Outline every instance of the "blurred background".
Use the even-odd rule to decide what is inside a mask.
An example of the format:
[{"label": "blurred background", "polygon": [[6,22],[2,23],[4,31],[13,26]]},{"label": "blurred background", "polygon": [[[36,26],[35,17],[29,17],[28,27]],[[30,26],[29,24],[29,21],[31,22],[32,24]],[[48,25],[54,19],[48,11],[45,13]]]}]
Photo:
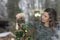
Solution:
[{"label": "blurred background", "polygon": [[[0,32],[3,32],[3,31],[11,31],[14,32],[16,24],[15,23],[16,23],[16,16],[19,13],[23,12],[25,14],[25,21],[28,24],[29,21],[33,21],[35,19],[33,17],[35,13],[34,11],[36,11],[37,10],[40,11],[38,14],[40,14],[43,13],[43,11],[46,8],[50,7],[50,8],[54,8],[57,11],[58,21],[60,21],[60,0],[0,0],[0,24],[1,26],[0,26],[1,28],[0,28]],[[2,24],[4,24],[4,23],[8,25],[2,26]],[[41,16],[39,15],[39,16]],[[1,24],[1,23],[3,23]],[[4,28],[4,29],[3,29]]]},{"label": "blurred background", "polygon": [[[22,13],[26,16],[24,16],[25,20],[24,20],[27,25],[29,22],[32,22],[32,25],[34,21],[38,21],[39,22],[42,12],[43,14],[44,9],[49,8],[54,8],[57,12],[57,16],[59,24],[60,24],[60,0],[0,0],[0,33],[6,32],[10,32],[14,33],[16,30],[16,15]],[[58,31],[59,36],[60,35],[60,31]],[[40,16],[37,18],[35,17]],[[35,24],[35,26],[36,26],[36,25]],[[37,26],[38,26],[38,25],[37,24]],[[1,36],[1,35],[0,34],[0,36]],[[1,39],[0,38],[0,40],[1,40]]]}]

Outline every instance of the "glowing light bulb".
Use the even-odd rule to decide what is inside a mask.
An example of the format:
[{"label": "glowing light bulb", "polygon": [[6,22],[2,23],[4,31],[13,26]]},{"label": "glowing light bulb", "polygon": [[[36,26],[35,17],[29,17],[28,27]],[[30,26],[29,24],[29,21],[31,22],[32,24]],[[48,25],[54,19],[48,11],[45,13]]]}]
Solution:
[{"label": "glowing light bulb", "polygon": [[41,14],[38,13],[37,14],[36,12],[35,17],[39,16],[40,18]]}]

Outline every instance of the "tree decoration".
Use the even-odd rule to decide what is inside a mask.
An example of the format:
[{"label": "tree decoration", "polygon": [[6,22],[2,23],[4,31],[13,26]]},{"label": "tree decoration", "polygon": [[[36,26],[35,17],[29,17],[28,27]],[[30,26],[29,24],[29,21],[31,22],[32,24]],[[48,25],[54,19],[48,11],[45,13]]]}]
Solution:
[{"label": "tree decoration", "polygon": [[[15,40],[32,40],[32,37],[30,29],[28,25],[27,26],[22,18],[20,18],[16,21],[18,22],[18,26],[21,28],[15,31]],[[24,23],[23,25],[22,23],[23,23]],[[21,27],[21,23],[22,25]]]}]

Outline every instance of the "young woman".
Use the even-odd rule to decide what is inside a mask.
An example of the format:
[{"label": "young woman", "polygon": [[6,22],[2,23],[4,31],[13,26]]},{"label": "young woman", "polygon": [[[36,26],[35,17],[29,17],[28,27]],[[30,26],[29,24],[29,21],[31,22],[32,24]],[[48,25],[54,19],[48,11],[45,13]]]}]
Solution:
[{"label": "young woman", "polygon": [[[35,31],[33,35],[34,36],[34,40],[57,40],[58,36],[56,31],[58,30],[56,30],[58,25],[57,24],[57,16],[56,11],[52,8],[46,8],[48,9],[44,10],[44,12],[41,17],[41,22],[40,23],[34,22],[35,23],[31,23],[28,25],[33,26],[35,29]],[[32,25],[30,25],[30,24],[31,24]]]}]

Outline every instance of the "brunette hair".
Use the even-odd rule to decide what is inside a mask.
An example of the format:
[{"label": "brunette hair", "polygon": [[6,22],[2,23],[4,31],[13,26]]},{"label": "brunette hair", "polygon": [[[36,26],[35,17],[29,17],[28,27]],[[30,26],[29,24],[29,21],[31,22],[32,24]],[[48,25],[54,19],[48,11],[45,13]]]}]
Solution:
[{"label": "brunette hair", "polygon": [[44,10],[44,12],[48,12],[49,18],[50,19],[49,22],[49,27],[55,27],[57,23],[57,14],[55,10],[56,9],[50,8],[48,8]]}]

